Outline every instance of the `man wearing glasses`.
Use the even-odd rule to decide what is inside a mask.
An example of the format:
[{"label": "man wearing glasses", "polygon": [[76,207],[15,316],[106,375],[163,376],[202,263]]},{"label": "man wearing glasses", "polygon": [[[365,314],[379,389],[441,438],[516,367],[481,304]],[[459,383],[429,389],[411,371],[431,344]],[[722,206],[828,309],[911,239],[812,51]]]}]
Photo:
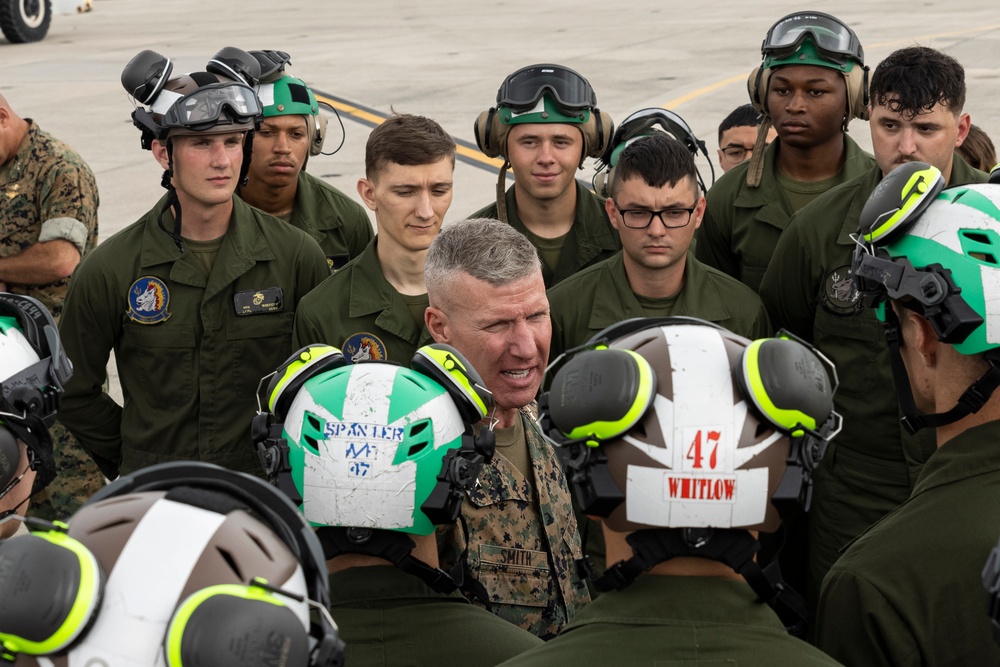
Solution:
[{"label": "man wearing glasses", "polygon": [[[613,130],[612,119],[596,107],[596,96],[589,82],[575,71],[558,65],[540,64],[523,68],[506,77],[497,94],[497,105],[481,113],[475,124],[477,143],[486,156],[504,158],[497,188],[497,201],[472,214],[469,218],[492,218],[507,222],[527,237],[540,254],[545,285],[549,288],[580,270],[613,255],[621,247],[604,213],[602,200],[576,181],[577,172],[587,157],[598,157],[603,154]],[[509,165],[517,182],[504,192],[505,175]]]},{"label": "man wearing glasses", "polygon": [[723,273],[705,266],[688,253],[696,229],[700,226],[707,204],[699,189],[693,155],[683,143],[659,131],[630,142],[621,153],[610,175],[609,197],[604,201],[607,214],[621,238],[622,251],[566,280],[548,291],[553,331],[550,359],[590,339],[595,333],[621,320],[637,317],[692,316],[714,322],[741,335],[754,339],[770,335],[770,321],[761,303],[753,291]]},{"label": "man wearing glasses", "polygon": [[[719,149],[717,158],[724,173],[752,157],[759,126],[762,122],[762,116],[749,104],[744,104],[734,109],[720,124],[718,132]],[[772,126],[768,131],[766,140],[768,144],[778,135]]]},{"label": "man wearing glasses", "polygon": [[[851,118],[867,118],[867,70],[860,41],[849,27],[834,17],[817,12],[803,12],[786,16],[771,27],[762,46],[762,65],[751,73],[748,83],[752,104],[763,116],[751,160],[725,174],[708,194],[705,222],[698,234],[696,257],[757,291],[778,240],[793,214],[822,193],[861,174],[876,165],[874,159],[845,134]],[[773,126],[779,137],[765,149],[766,129]]]}]

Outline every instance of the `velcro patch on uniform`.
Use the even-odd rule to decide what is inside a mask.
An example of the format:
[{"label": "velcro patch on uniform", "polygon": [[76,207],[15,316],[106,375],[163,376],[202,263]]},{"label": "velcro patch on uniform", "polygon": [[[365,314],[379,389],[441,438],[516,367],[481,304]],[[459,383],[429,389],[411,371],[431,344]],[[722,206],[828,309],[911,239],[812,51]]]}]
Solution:
[{"label": "velcro patch on uniform", "polygon": [[481,566],[491,566],[497,569],[537,570],[549,571],[548,555],[542,551],[504,547],[495,545],[485,544],[479,546],[479,554]]},{"label": "velcro patch on uniform", "polygon": [[168,311],[169,299],[169,293],[166,283],[158,277],[152,276],[145,276],[135,280],[130,287],[127,299],[127,316],[133,321],[143,324],[153,324],[165,321],[171,316]]},{"label": "velcro patch on uniform", "polygon": [[235,316],[245,316],[279,312],[283,311],[283,292],[281,287],[272,287],[256,290],[248,290],[235,293],[234,298]]}]

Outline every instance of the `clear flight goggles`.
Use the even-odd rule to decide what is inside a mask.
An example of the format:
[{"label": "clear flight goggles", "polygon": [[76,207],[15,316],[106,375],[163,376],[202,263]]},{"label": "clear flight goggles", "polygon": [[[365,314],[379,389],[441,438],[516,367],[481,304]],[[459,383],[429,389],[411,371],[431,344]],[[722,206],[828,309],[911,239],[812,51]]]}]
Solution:
[{"label": "clear flight goggles", "polygon": [[523,68],[508,76],[499,89],[497,96],[497,105],[520,111],[533,109],[544,94],[549,94],[560,108],[577,111],[596,108],[596,95],[587,79],[571,69],[557,65],[539,64]]},{"label": "clear flight goggles", "polygon": [[809,12],[789,15],[777,22],[768,32],[762,45],[762,54],[778,60],[793,55],[802,44],[806,37],[810,37],[817,50],[823,55],[836,62],[843,63],[849,60],[864,62],[864,53],[860,41],[852,29],[835,17],[821,12]]},{"label": "clear flight goggles", "polygon": [[234,123],[246,123],[261,115],[263,111],[258,97],[250,87],[236,83],[221,83],[205,86],[177,100],[164,112],[162,126],[170,128],[185,128],[197,131],[209,129],[217,124],[224,114],[229,116]]}]

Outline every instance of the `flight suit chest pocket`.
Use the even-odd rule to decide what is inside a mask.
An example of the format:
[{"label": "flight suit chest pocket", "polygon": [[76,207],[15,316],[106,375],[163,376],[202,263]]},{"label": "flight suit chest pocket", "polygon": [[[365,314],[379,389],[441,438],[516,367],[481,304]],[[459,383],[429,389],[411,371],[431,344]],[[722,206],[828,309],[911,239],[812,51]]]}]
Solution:
[{"label": "flight suit chest pocket", "polygon": [[293,352],[291,338],[294,314],[289,312],[281,312],[242,317],[227,323],[227,337],[232,357],[233,388],[238,396],[245,398],[254,396],[261,378],[275,370]]},{"label": "flight suit chest pocket", "polygon": [[183,407],[193,395],[196,338],[193,326],[183,325],[138,325],[126,324],[123,329],[123,335],[118,364],[121,381],[127,392],[134,397],[142,396],[141,403],[147,403],[150,409]]}]

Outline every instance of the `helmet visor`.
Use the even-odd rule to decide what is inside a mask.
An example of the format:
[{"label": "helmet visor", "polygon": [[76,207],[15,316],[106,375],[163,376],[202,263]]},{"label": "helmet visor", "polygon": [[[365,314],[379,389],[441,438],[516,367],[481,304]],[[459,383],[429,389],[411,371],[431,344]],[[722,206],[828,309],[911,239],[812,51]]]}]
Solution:
[{"label": "helmet visor", "polygon": [[763,55],[780,60],[793,55],[807,37],[811,38],[814,45],[821,55],[839,63],[852,59],[862,63],[864,58],[861,44],[853,30],[835,17],[819,12],[812,12],[787,16],[774,25],[768,32],[762,46]]},{"label": "helmet visor", "polygon": [[497,96],[497,105],[507,107],[519,112],[534,108],[543,95],[548,94],[562,109],[575,110],[592,109],[596,107],[596,96],[590,84],[583,76],[572,70],[561,66],[544,64],[525,67],[512,74],[503,82]]},{"label": "helmet visor", "polygon": [[225,114],[235,123],[247,123],[262,114],[261,104],[253,90],[246,85],[231,83],[220,83],[203,87],[176,101],[164,114],[163,126],[174,128],[185,128],[196,131],[208,130],[215,126]]}]

